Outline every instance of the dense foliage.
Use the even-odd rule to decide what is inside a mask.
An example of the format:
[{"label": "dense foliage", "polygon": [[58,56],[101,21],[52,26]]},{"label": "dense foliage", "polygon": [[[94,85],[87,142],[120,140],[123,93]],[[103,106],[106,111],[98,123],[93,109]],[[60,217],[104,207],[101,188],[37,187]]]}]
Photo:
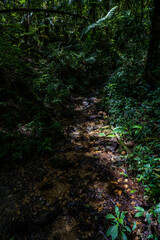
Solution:
[{"label": "dense foliage", "polygon": [[160,27],[160,3],[156,0],[135,1],[117,0],[108,1],[102,0],[97,1],[87,0],[80,1],[74,0],[63,1],[55,0],[32,0],[4,1],[0,0],[0,64],[1,78],[0,89],[1,93],[0,100],[1,113],[0,118],[1,127],[0,132],[0,140],[1,144],[0,157],[3,164],[8,162],[14,164],[14,161],[27,159],[38,154],[50,154],[54,149],[54,145],[58,138],[64,138],[62,118],[72,116],[72,109],[67,106],[71,94],[78,93],[84,94],[91,89],[103,86],[100,95],[103,99],[102,105],[108,112],[111,124],[115,127],[120,127],[119,133],[124,141],[134,140],[134,146],[128,160],[130,168],[138,174],[137,179],[143,183],[148,194],[154,196],[157,201],[159,197],[160,177],[159,173],[160,169],[160,144],[159,140],[160,134],[160,88],[159,84],[160,70],[159,60],[160,56]]}]

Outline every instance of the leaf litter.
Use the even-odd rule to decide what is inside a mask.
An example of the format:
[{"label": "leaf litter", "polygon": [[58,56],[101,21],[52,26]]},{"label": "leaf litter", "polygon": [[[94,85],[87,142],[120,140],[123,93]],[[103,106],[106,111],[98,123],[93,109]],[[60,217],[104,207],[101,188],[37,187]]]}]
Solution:
[{"label": "leaf litter", "polygon": [[[17,167],[10,172],[1,173],[1,181],[0,188],[1,192],[0,201],[1,206],[0,209],[1,214],[0,221],[2,239],[7,240],[11,238],[17,239],[64,240],[79,240],[83,239],[90,240],[98,240],[107,239],[105,234],[111,223],[105,221],[105,216],[109,213],[114,213],[115,204],[119,207],[121,211],[129,211],[126,220],[128,225],[132,225],[134,221],[135,206],[145,205],[145,200],[143,199],[144,191],[140,185],[127,174],[126,153],[119,145],[115,137],[105,137],[110,133],[107,116],[105,112],[97,110],[96,105],[101,99],[94,98],[74,97],[72,100],[75,106],[75,117],[71,119],[64,119],[66,139],[65,143],[57,145],[55,149],[55,154],[50,158],[41,158],[34,162],[30,162],[21,168]],[[138,224],[139,230],[134,232],[130,239],[146,239],[141,237],[146,226],[142,222]]]}]

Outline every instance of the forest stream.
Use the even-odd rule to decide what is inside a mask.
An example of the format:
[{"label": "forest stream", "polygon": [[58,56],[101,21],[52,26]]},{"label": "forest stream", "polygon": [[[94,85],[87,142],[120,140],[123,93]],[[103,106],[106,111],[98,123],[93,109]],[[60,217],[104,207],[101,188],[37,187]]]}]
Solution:
[{"label": "forest stream", "polygon": [[[20,167],[15,167],[14,170],[1,173],[1,177],[0,189],[1,193],[0,204],[0,210],[1,214],[0,221],[2,236],[7,240],[18,240],[22,239],[27,240],[83,240],[102,240],[111,239],[106,236],[107,229],[111,226],[111,222],[104,217],[109,213],[115,214],[115,204],[119,207],[120,211],[127,211],[125,222],[126,225],[132,228],[133,222],[137,221],[134,217],[136,210],[133,210],[135,206],[145,206],[145,201],[143,198],[144,192],[142,187],[133,178],[132,174],[127,171],[127,165],[126,161],[127,155],[126,151],[120,146],[116,138],[110,137],[106,137],[111,131],[106,113],[102,111],[97,110],[96,104],[100,101],[96,96],[91,95],[87,97],[75,97],[71,100],[74,107],[74,113],[72,119],[64,119],[66,139],[58,143],[55,147],[53,157],[42,157],[35,161],[31,161]],[[142,235],[144,240],[146,228],[143,222],[137,222],[137,227],[129,239],[141,239]]]}]

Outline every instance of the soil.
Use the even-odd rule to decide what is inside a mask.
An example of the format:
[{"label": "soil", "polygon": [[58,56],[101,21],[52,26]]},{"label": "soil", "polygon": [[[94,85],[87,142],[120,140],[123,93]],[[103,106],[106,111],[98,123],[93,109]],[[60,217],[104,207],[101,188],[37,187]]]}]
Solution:
[{"label": "soil", "polygon": [[120,211],[127,211],[125,221],[125,225],[131,228],[134,222],[137,222],[137,228],[132,234],[128,235],[128,239],[146,239],[146,227],[143,222],[139,222],[134,217],[136,211],[134,206],[145,206],[144,191],[140,184],[136,182],[130,173],[127,169],[127,153],[119,145],[116,138],[106,136],[112,132],[105,112],[97,110],[96,105],[100,100],[94,96],[89,97],[75,97],[71,100],[74,105],[74,113],[72,118],[62,119],[65,126],[66,139],[54,146],[54,154],[50,157],[41,157],[37,160],[29,162],[22,166],[17,166],[11,171],[1,172],[0,181],[0,227],[1,225],[0,234],[2,240],[45,240],[96,240],[111,239],[105,235],[107,230],[111,225],[110,220],[106,220],[105,216],[109,213],[115,214],[115,204],[119,207]]}]

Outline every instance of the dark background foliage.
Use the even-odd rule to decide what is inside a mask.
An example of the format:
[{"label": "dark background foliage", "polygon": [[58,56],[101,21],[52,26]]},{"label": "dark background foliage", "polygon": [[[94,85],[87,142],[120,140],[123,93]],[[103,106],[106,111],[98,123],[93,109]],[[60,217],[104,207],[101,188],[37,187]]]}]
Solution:
[{"label": "dark background foliage", "polygon": [[[73,93],[88,93],[93,89],[100,88],[100,95],[102,99],[101,108],[105,108],[109,115],[111,124],[115,126],[121,126],[126,129],[121,134],[124,139],[134,139],[136,145],[130,158],[130,163],[139,173],[138,179],[146,184],[147,191],[157,197],[157,189],[160,185],[159,164],[159,157],[160,145],[159,141],[160,131],[160,96],[159,92],[160,74],[160,67],[159,63],[160,57],[160,4],[158,0],[132,1],[101,0],[97,1],[87,0],[72,0],[64,1],[52,0],[42,1],[30,0],[4,1],[0,0],[0,70],[1,74],[0,91],[0,108],[1,112],[0,119],[0,139],[1,145],[0,156],[2,164],[12,164],[16,161],[23,161],[38,154],[52,154],[54,143],[59,139],[64,139],[62,118],[72,116],[72,108],[69,112],[67,108],[70,97]],[[132,124],[141,127],[131,128]]]}]

